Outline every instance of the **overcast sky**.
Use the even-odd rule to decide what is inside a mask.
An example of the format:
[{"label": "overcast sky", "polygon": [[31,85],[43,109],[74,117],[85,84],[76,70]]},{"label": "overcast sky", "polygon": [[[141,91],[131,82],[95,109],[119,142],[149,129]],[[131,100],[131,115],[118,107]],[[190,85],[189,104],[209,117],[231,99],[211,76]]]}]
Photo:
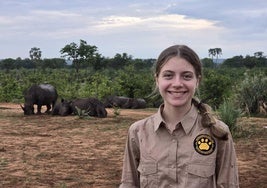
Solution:
[{"label": "overcast sky", "polygon": [[255,52],[262,51],[267,56],[267,0],[261,0],[150,0],[0,0],[0,59],[9,58],[29,58],[29,50],[33,47],[38,47],[42,52],[42,58],[57,58],[61,57],[60,51],[64,46],[73,42],[79,44],[80,39],[86,40],[88,44],[97,46],[99,53],[106,57],[113,57],[117,53],[126,53],[134,58],[157,58],[160,52],[167,47],[174,44],[183,44],[187,45],[193,49],[199,54],[200,58],[208,57],[208,49],[217,47],[222,49],[222,54],[221,58],[227,58],[239,55],[249,55],[253,56]]}]

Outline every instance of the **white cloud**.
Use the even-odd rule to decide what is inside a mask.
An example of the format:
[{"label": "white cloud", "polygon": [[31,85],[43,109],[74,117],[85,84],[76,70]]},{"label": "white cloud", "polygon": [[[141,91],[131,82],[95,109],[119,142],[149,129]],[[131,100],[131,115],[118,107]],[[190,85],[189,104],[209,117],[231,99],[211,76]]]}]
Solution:
[{"label": "white cloud", "polygon": [[104,18],[95,25],[95,28],[101,30],[105,29],[105,30],[109,31],[109,29],[118,28],[122,28],[120,29],[131,27],[139,27],[145,30],[147,29],[145,28],[154,29],[160,29],[162,30],[167,29],[165,30],[172,29],[190,29],[195,30],[208,29],[215,29],[215,22],[207,21],[209,20],[199,19],[191,19],[187,18],[183,15],[178,15],[171,14],[167,15],[162,15],[151,17],[132,17],[112,16]]},{"label": "white cloud", "polygon": [[0,43],[1,58],[22,56],[25,52],[25,48],[30,48],[34,46],[40,47],[48,57],[59,56],[59,50],[67,44],[71,42],[79,42],[79,39],[84,39],[90,44],[96,45],[101,53],[105,56],[111,56],[118,52],[125,52],[130,54],[137,58],[150,57],[156,57],[159,52],[167,46],[177,43],[183,43],[191,46],[199,52],[201,57],[207,56],[207,50],[212,47],[221,47],[223,50],[223,57],[229,57],[244,52],[245,55],[254,52],[255,49],[263,51],[266,49],[267,21],[267,7],[266,0],[257,0],[256,2],[251,0],[222,1],[206,0],[204,5],[202,1],[189,1],[185,0],[179,1],[168,0],[164,1],[154,0],[143,1],[139,0],[133,2],[121,0],[107,1],[102,0],[96,1],[86,1],[82,0],[72,1],[54,0],[40,1],[26,0],[22,1],[16,0],[10,1],[0,1]]}]

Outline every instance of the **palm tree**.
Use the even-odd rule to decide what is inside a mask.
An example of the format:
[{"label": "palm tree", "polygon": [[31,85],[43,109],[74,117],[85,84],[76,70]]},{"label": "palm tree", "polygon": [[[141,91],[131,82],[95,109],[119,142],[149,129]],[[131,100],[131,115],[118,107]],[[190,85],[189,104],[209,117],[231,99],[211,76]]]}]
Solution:
[{"label": "palm tree", "polygon": [[222,55],[222,49],[220,48],[215,48],[216,56],[216,63],[218,63],[218,56]]},{"label": "palm tree", "polygon": [[209,49],[208,53],[209,51],[209,56],[211,56],[213,62],[213,57],[215,57],[216,53],[215,49]]},{"label": "palm tree", "polygon": [[216,55],[216,63],[218,63],[218,55],[219,57],[222,53],[222,49],[220,48],[211,48],[213,49],[209,49],[208,53],[209,51],[209,56],[211,56],[212,57],[212,61],[213,61],[213,57],[215,57]]}]

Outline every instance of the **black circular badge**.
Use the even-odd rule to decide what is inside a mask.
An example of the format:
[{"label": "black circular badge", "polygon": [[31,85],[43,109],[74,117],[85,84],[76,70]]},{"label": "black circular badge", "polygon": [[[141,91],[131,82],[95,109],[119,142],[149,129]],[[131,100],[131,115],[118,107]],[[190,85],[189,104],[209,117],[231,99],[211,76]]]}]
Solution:
[{"label": "black circular badge", "polygon": [[214,152],[216,145],[215,141],[210,135],[204,134],[200,134],[202,135],[198,135],[195,139],[193,145],[194,143],[194,147],[197,152],[203,155],[209,155]]}]

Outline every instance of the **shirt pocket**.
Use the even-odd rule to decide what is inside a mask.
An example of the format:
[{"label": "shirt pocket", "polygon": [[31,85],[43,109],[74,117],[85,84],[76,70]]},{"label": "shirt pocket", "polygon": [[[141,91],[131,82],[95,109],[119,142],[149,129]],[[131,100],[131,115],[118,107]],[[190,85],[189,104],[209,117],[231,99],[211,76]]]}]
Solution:
[{"label": "shirt pocket", "polygon": [[213,187],[214,183],[215,165],[205,164],[189,164],[186,169],[187,175],[187,187],[189,187],[208,188]]},{"label": "shirt pocket", "polygon": [[138,165],[138,170],[140,174],[140,188],[154,188],[158,187],[158,167],[156,162],[146,162],[144,163],[140,163],[139,167]]}]

